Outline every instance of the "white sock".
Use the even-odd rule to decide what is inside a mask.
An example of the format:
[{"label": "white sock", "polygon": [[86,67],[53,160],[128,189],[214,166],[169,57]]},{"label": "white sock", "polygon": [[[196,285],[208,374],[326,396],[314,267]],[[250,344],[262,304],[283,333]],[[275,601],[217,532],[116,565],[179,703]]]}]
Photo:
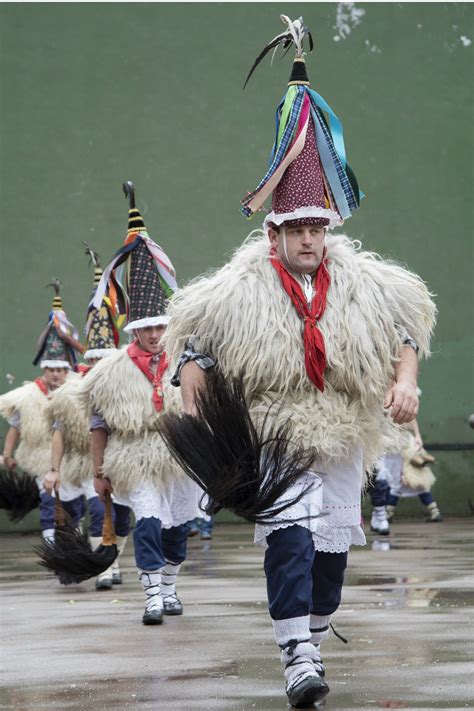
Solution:
[{"label": "white sock", "polygon": [[176,595],[176,582],[179,571],[181,567],[181,564],[175,564],[168,562],[160,569],[161,575],[161,583],[160,588],[162,597],[165,598]]},{"label": "white sock", "polygon": [[117,536],[117,541],[118,555],[111,567],[113,573],[120,573],[119,562],[119,558],[125,548],[127,542],[128,536],[122,537]]},{"label": "white sock", "polygon": [[277,643],[281,648],[288,644],[293,640],[302,641],[308,641],[310,637],[310,633],[309,629],[310,625],[310,619],[309,615],[298,617],[281,620],[272,620],[275,638]]},{"label": "white sock", "polygon": [[42,535],[43,539],[52,543],[54,543],[55,537],[55,530],[56,529],[52,528],[50,529],[46,529],[42,531]]},{"label": "white sock", "polygon": [[96,550],[102,543],[102,537],[100,536],[89,536],[89,539],[92,550]]},{"label": "white sock", "polygon": [[146,600],[146,610],[149,611],[156,609],[163,610],[163,601],[160,592],[161,575],[159,571],[153,571],[151,572],[139,570],[139,579],[145,592]]},{"label": "white sock", "polygon": [[323,616],[319,616],[311,613],[310,618],[310,622],[311,642],[315,645],[320,645],[323,639],[325,639],[329,635],[330,631],[330,627],[331,615]]}]

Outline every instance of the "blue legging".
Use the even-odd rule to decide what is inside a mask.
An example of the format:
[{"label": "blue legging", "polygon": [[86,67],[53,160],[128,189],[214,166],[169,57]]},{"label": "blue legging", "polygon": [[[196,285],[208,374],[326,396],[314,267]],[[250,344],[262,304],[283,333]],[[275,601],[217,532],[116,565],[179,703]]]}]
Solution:
[{"label": "blue legging", "polygon": [[151,572],[156,571],[167,563],[180,564],[185,560],[186,556],[188,530],[186,524],[170,528],[162,528],[159,518],[150,517],[138,519],[133,531],[136,566],[141,570]]},{"label": "blue legging", "polygon": [[321,616],[331,615],[338,607],[340,602],[345,569],[347,565],[347,552],[339,553],[330,553],[315,551],[311,531],[298,525],[293,525],[287,528],[279,529],[272,532],[267,538],[268,547],[265,554],[264,568],[267,580],[267,590],[270,616],[276,620],[305,616],[311,613]]},{"label": "blue legging", "polygon": [[382,479],[377,477],[374,477],[369,485],[368,490],[370,494],[372,506],[375,507],[385,506],[387,498],[389,495],[390,490],[389,485],[386,479]]},{"label": "blue legging", "polygon": [[[100,501],[99,496],[89,498],[87,502],[90,518],[89,535],[99,538],[102,534],[102,529],[105,510],[105,503]],[[128,536],[130,529],[130,508],[121,504],[113,503],[113,520],[116,535],[123,537]]]},{"label": "blue legging", "polygon": [[[40,522],[41,530],[53,529],[55,525],[54,521],[55,517],[55,497],[49,494],[45,491],[40,492]],[[61,502],[63,508],[70,517],[73,525],[77,527],[85,512],[85,502],[84,497],[82,495],[68,502]]]},{"label": "blue legging", "polygon": [[[434,502],[434,498],[431,492],[424,492],[418,495],[421,502],[426,506]],[[400,497],[389,493],[387,497],[387,504],[389,505],[396,506],[398,502]]]}]

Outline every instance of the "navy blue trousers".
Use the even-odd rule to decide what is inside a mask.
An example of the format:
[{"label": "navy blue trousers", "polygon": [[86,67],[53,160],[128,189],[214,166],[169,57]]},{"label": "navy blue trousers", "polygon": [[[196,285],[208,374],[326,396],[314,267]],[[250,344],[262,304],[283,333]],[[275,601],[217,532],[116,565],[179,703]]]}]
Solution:
[{"label": "navy blue trousers", "polygon": [[[105,510],[105,503],[100,501],[99,496],[89,498],[87,502],[90,518],[90,522],[89,533],[91,536],[98,537],[102,536],[102,529]],[[124,537],[128,535],[130,531],[130,508],[121,504],[113,503],[113,519],[116,536]]]},{"label": "navy blue trousers", "polygon": [[[425,492],[418,495],[421,502],[426,506],[430,504],[435,500],[431,492]],[[389,493],[387,497],[386,503],[390,505],[396,506],[400,497]]]},{"label": "navy blue trousers", "polygon": [[344,573],[347,563],[347,553],[330,553],[315,551],[312,536],[309,530],[298,525],[293,525],[287,528],[279,529],[272,532],[267,538],[268,547],[265,554],[264,568],[267,581],[267,591],[270,616],[275,620],[280,620],[303,616],[313,613],[319,616],[331,615],[340,605]]},{"label": "navy blue trousers", "polygon": [[136,567],[147,572],[156,571],[168,562],[175,564],[181,564],[186,557],[188,529],[186,524],[170,528],[162,528],[159,518],[149,517],[151,518],[142,518],[137,521],[133,531]]},{"label": "navy blue trousers", "polygon": [[387,498],[390,493],[390,488],[388,483],[386,479],[382,479],[373,477],[370,484],[368,488],[369,494],[370,492],[372,506],[377,507],[385,506],[387,502]]},{"label": "navy blue trousers", "polygon": [[[55,498],[43,490],[40,495],[40,520],[41,530],[54,529],[55,505]],[[62,502],[62,507],[71,518],[71,521],[74,526],[78,526],[80,519],[84,516],[85,510],[85,502],[84,497],[82,495],[71,501]]]}]

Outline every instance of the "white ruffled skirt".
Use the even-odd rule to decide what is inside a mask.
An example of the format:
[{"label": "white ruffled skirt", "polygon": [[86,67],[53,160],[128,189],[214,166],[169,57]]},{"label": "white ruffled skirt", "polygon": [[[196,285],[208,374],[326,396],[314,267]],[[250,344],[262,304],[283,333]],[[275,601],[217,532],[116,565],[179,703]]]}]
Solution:
[{"label": "white ruffled skirt", "polygon": [[284,511],[268,524],[264,525],[256,524],[254,542],[261,547],[267,548],[266,537],[275,530],[297,524],[310,530],[313,538],[315,550],[326,552],[339,553],[348,551],[351,545],[366,545],[366,538],[362,527],[361,508],[361,491],[363,471],[362,447],[356,447],[350,456],[338,460],[334,460],[325,465],[319,465],[315,462],[314,470],[305,474],[277,503],[294,496],[312,484],[311,488],[298,502]]}]

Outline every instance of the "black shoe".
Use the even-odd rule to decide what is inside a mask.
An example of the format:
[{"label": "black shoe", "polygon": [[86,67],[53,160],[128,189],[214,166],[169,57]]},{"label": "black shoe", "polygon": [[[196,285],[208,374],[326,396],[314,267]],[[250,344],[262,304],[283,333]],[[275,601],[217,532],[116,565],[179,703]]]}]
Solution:
[{"label": "black shoe", "polygon": [[102,578],[104,579],[97,578],[95,582],[95,589],[99,591],[100,590],[112,590],[113,580],[112,578]]},{"label": "black shoe", "polygon": [[329,691],[329,688],[324,679],[318,675],[314,675],[306,678],[300,683],[294,686],[286,692],[290,705],[296,708],[304,708],[311,707],[315,702],[320,700],[326,696]]},{"label": "black shoe", "polygon": [[113,585],[121,585],[123,581],[122,579],[122,575],[120,571],[116,572],[114,572],[112,576],[112,581]]},{"label": "black shoe", "polygon": [[182,615],[183,613],[183,606],[181,602],[177,597],[176,594],[163,598],[164,609],[163,611],[165,615],[173,616]]},{"label": "black shoe", "polygon": [[150,610],[145,610],[142,619],[142,623],[145,625],[159,625],[163,623],[163,610],[159,608],[155,608]]}]

